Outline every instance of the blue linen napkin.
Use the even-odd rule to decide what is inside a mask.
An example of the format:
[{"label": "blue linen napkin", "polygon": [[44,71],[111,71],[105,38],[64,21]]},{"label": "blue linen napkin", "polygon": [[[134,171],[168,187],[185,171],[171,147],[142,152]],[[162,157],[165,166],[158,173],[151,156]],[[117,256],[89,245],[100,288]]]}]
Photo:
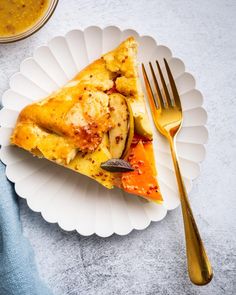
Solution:
[{"label": "blue linen napkin", "polygon": [[17,198],[12,185],[6,178],[5,173],[5,166],[0,162],[0,295],[52,295],[51,291],[43,284],[39,277],[35,263],[33,250],[28,240],[23,235],[19,215],[19,210]]}]

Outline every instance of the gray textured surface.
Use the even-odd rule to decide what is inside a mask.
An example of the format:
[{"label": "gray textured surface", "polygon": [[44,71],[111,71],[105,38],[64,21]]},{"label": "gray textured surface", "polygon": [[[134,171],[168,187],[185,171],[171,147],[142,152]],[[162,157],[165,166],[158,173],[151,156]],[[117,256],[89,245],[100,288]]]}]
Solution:
[{"label": "gray textured surface", "polygon": [[196,77],[198,87],[205,96],[205,107],[209,115],[208,126],[210,138],[207,147],[207,157],[202,166],[202,173],[195,183],[190,196],[193,209],[214,268],[215,275],[211,284],[204,287],[192,286],[187,277],[181,213],[179,209],[169,213],[162,222],[151,224],[149,228],[142,232],[135,231],[126,237],[114,236],[104,239],[95,236],[83,237],[74,232],[70,233],[63,232],[57,225],[47,224],[40,215],[29,210],[24,200],[20,200],[21,214],[24,231],[29,238],[35,250],[39,270],[42,276],[56,295],[73,294],[205,294],[236,294],[236,288],[236,161],[236,86],[236,1],[190,1],[186,0],[176,1],[167,0],[163,1],[95,1],[61,0],[55,14],[45,28],[30,38],[15,44],[0,46],[0,93],[7,89],[9,77],[18,70],[21,60],[31,55],[35,48],[58,34],[63,34],[73,28],[83,28],[93,24],[103,26],[114,24],[124,28],[131,27],[143,34],[149,34],[156,38],[158,42],[171,48],[174,55],[184,60],[188,70]]}]

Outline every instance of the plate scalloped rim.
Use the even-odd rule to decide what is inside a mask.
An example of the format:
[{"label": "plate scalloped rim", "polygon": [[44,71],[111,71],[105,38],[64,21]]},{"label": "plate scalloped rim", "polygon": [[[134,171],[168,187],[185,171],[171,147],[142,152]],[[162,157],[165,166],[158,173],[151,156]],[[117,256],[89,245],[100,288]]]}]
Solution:
[{"label": "plate scalloped rim", "polygon": [[[195,80],[193,76],[185,71],[184,63],[180,59],[173,57],[170,48],[158,44],[151,36],[141,36],[134,30],[129,29],[122,31],[117,27],[111,26],[102,29],[96,26],[92,26],[83,30],[71,30],[64,36],[57,36],[50,40],[47,45],[40,46],[35,51],[33,56],[22,61],[19,72],[15,73],[10,79],[10,88],[3,94],[2,101],[3,107],[0,111],[0,159],[6,166],[6,177],[15,184],[15,190],[19,196],[26,199],[28,205],[33,211],[40,212],[44,219],[51,223],[57,222],[61,228],[67,231],[75,230],[82,235],[88,236],[94,233],[102,237],[107,237],[115,233],[119,235],[126,235],[134,229],[141,230],[146,228],[153,221],[163,220],[168,210],[176,209],[180,205],[168,144],[154,129],[154,143],[159,181],[164,200],[163,205],[157,205],[127,194],[118,189],[108,190],[88,178],[67,169],[62,168],[46,160],[37,159],[24,151],[9,145],[9,138],[16,121],[19,111],[27,104],[44,97],[64,84],[86,65],[104,53],[112,49],[128,36],[133,35],[139,43],[138,59],[145,64],[149,61],[159,60],[163,68],[163,56],[168,60],[179,91],[184,113],[183,127],[177,137],[177,147],[180,159],[180,164],[187,190],[189,193],[192,187],[192,181],[201,173],[199,164],[205,157],[205,144],[208,138],[208,133],[206,128],[207,114],[202,106],[203,98],[200,92],[195,89]],[[151,119],[150,109],[147,104],[148,113]],[[145,93],[143,82],[141,78],[142,85]]]}]

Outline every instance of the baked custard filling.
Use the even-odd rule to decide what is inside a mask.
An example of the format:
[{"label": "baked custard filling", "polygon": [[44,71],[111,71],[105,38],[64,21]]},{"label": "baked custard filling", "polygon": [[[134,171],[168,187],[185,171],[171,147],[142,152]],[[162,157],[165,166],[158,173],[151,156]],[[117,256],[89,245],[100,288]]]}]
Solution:
[{"label": "baked custard filling", "polygon": [[43,100],[27,106],[22,110],[11,138],[11,143],[24,149],[39,157],[43,157],[47,159],[86,175],[108,188],[119,187],[127,192],[141,196],[149,200],[161,202],[162,198],[156,177],[156,172],[152,141],[152,132],[147,114],[137,68],[137,44],[132,36],[122,43],[115,49],[89,65],[64,86]]}]

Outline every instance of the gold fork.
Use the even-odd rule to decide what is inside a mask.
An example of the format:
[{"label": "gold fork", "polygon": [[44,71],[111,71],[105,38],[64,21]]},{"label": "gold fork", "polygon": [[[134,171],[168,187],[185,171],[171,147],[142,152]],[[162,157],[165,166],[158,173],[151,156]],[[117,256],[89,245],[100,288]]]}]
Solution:
[{"label": "gold fork", "polygon": [[153,119],[156,127],[163,136],[165,136],[169,143],[178,185],[183,217],[185,233],[187,260],[189,277],[192,282],[197,285],[204,285],[209,283],[213,276],[212,268],[208,258],[199,232],[189,203],[187,194],[180,170],[177,153],[176,152],[175,139],[177,134],[181,127],[183,119],[181,103],[172,73],[166,60],[164,59],[166,69],[172,94],[168,89],[160,66],[157,60],[156,63],[160,78],[163,88],[163,92],[161,90],[152,65],[150,61],[149,64],[155,87],[157,100],[156,101],[145,69],[144,64],[142,64],[142,69],[147,92]]}]

